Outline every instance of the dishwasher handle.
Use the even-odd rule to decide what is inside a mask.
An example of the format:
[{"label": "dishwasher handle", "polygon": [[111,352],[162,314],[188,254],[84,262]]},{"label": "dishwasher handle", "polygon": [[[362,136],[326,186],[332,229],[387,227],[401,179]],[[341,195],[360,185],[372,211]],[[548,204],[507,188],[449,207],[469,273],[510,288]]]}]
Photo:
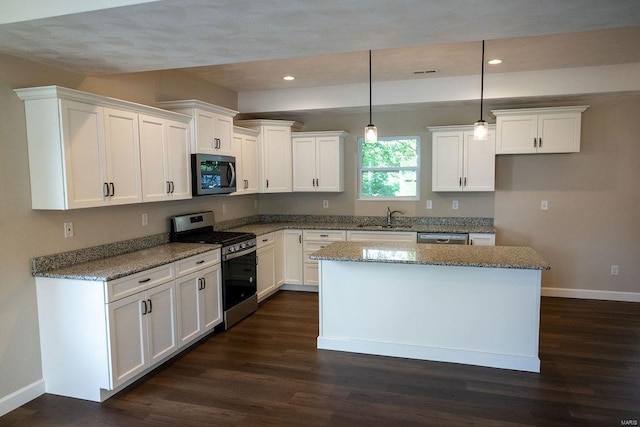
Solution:
[{"label": "dishwasher handle", "polygon": [[442,244],[456,244],[467,245],[469,240],[467,233],[417,233],[417,243]]}]

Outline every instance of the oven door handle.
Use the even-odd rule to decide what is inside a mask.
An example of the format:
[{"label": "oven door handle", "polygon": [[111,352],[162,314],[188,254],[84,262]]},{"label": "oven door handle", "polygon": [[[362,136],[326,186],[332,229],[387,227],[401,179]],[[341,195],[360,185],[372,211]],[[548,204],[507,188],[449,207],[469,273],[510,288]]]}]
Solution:
[{"label": "oven door handle", "polygon": [[257,252],[255,247],[251,247],[239,252],[232,253],[224,255],[222,259],[223,261],[227,261],[233,259],[249,254],[253,252]]}]

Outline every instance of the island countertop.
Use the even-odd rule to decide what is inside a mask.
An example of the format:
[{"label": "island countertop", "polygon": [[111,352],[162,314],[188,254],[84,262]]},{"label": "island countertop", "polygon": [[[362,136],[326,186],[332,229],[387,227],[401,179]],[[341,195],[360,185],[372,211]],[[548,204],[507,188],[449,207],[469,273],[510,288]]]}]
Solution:
[{"label": "island countertop", "polygon": [[404,242],[333,242],[310,256],[311,259],[318,260],[387,263],[395,263],[450,266],[544,270],[550,269],[549,264],[531,248],[527,247],[503,246],[479,246],[424,244]]}]

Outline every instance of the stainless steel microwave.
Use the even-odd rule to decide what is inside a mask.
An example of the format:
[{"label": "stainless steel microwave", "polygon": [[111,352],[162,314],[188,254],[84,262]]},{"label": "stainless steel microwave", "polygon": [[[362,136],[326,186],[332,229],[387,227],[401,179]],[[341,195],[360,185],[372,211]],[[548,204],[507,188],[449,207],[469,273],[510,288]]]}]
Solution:
[{"label": "stainless steel microwave", "polygon": [[235,157],[203,154],[192,154],[192,190],[194,196],[198,196],[216,194],[225,194],[237,191],[236,190]]}]

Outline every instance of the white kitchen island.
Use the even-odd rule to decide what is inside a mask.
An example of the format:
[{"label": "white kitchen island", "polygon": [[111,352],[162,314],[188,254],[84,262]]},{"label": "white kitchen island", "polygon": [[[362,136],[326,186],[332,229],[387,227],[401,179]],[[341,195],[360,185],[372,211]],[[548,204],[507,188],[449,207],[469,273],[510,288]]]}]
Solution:
[{"label": "white kitchen island", "polygon": [[541,272],[550,267],[532,248],[516,247],[490,247],[380,242],[336,242],[315,253],[312,258],[319,261],[320,276],[319,293],[320,303],[318,348],[323,349],[467,364],[536,372],[540,371],[538,352]]}]

